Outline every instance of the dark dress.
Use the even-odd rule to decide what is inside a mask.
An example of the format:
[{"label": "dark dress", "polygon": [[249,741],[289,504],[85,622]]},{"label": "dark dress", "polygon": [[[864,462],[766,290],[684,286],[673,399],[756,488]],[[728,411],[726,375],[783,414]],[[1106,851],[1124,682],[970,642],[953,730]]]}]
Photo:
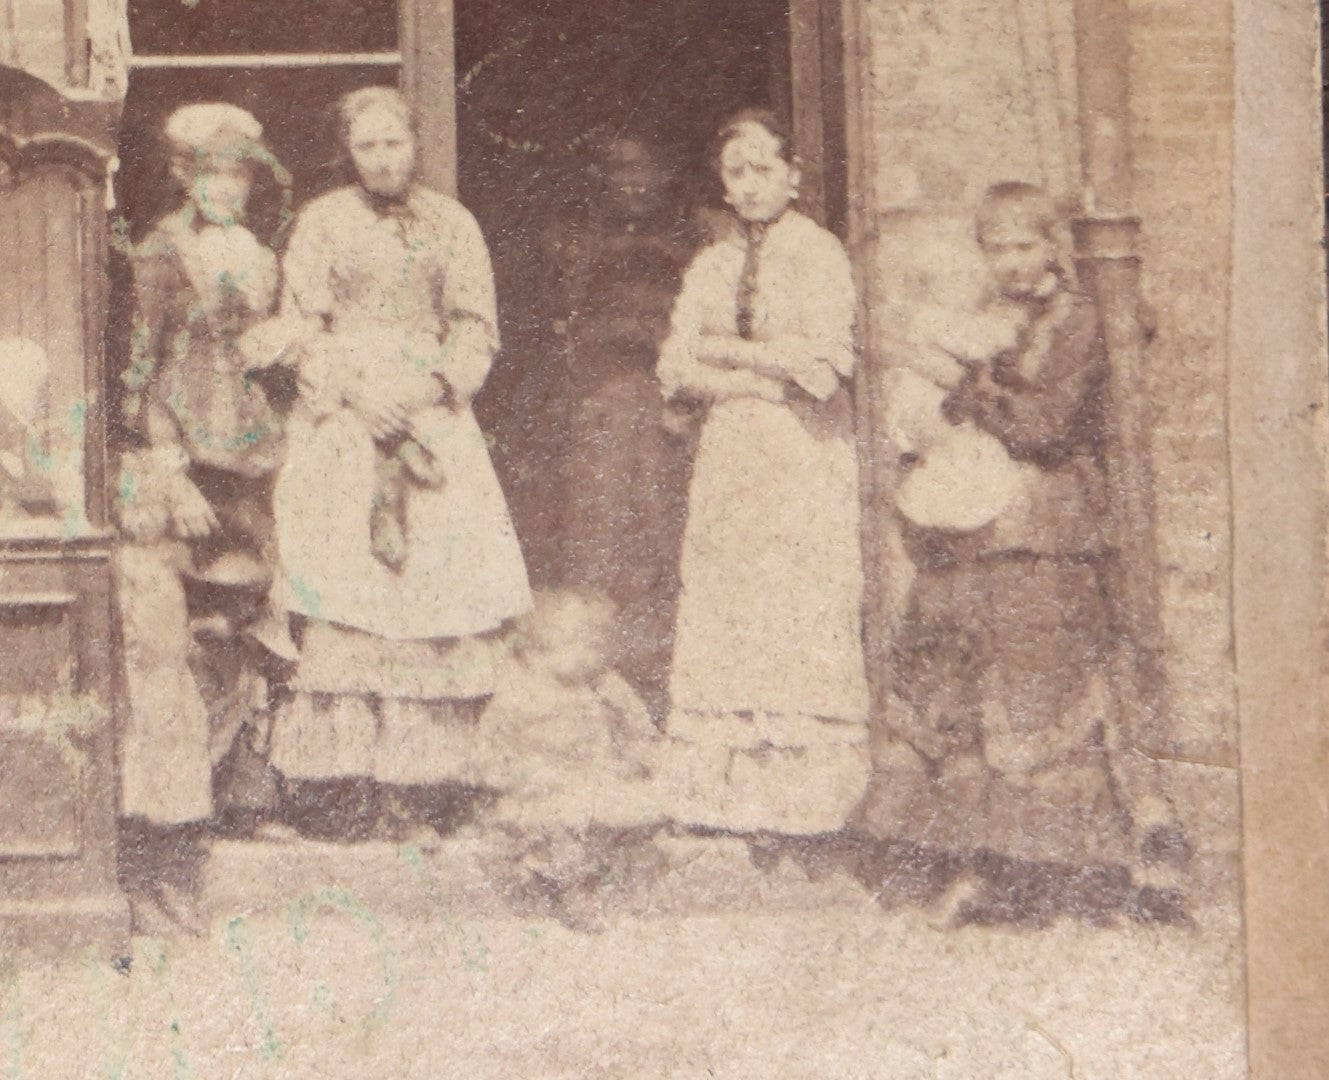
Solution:
[{"label": "dark dress", "polygon": [[566,328],[568,439],[561,466],[563,492],[562,575],[565,584],[595,591],[611,599],[621,612],[617,665],[657,712],[663,711],[678,583],[678,557],[685,511],[688,460],[686,443],[666,430],[666,409],[654,371],[684,267],[695,246],[686,227],[590,220],[561,238],[559,263]]},{"label": "dark dress", "polygon": [[924,759],[927,782],[918,791],[889,794],[904,837],[946,849],[983,849],[1006,857],[1081,865],[1115,863],[1129,857],[1129,813],[1114,775],[1115,728],[1109,679],[1113,629],[1105,578],[1108,560],[1105,455],[1106,354],[1097,313],[1089,299],[1060,289],[1032,305],[1017,347],[972,374],[948,397],[944,411],[956,422],[969,419],[996,437],[1025,472],[1024,494],[993,523],[971,534],[904,526],[905,543],[917,570],[907,611],[893,646],[893,689],[911,718],[900,733]]},{"label": "dark dress", "polygon": [[[271,480],[282,450],[281,426],[260,383],[251,376],[239,345],[242,334],[269,314],[277,288],[276,257],[243,228],[198,227],[196,218],[183,210],[162,220],[134,253],[135,314],[130,367],[125,376],[127,425],[140,435],[145,448],[127,453],[122,461],[119,511],[126,538],[116,551],[115,567],[129,709],[120,737],[122,813],[167,825],[203,819],[212,813],[209,711],[190,667],[192,637],[184,587],[187,576],[218,585],[264,590],[272,566]],[[207,500],[220,525],[208,536],[187,543],[176,539],[168,523],[189,483]],[[142,512],[152,503],[165,513],[157,515]]]}]

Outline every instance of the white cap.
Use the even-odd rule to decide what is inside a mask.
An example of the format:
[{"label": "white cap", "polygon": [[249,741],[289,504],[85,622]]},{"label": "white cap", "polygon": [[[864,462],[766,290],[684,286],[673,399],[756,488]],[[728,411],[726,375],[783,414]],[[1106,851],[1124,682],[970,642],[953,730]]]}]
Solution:
[{"label": "white cap", "polygon": [[175,153],[196,158],[215,158],[233,161],[249,157],[263,135],[262,125],[248,112],[237,106],[225,103],[212,102],[185,105],[175,110],[165,123],[164,134]]}]

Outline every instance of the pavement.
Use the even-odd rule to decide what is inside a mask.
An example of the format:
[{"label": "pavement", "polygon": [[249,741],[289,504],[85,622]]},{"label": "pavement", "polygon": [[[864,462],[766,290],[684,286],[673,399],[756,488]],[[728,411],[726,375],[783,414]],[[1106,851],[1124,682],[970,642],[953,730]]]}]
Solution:
[{"label": "pavement", "polygon": [[10,957],[0,973],[0,1071],[7,1077],[201,1080],[255,1078],[752,1078],[840,1080],[1121,1080],[1134,1077],[1221,1080],[1245,1076],[1239,922],[1233,868],[1215,870],[1197,891],[1188,926],[1154,926],[1119,917],[1102,926],[1063,916],[1044,928],[953,926],[954,894],[925,903],[887,901],[834,861],[801,860],[776,851],[755,860],[743,842],[727,837],[662,836],[589,846],[560,839],[465,831],[445,840],[412,844],[215,841],[204,878],[202,935],[137,936],[128,954],[38,962]]}]

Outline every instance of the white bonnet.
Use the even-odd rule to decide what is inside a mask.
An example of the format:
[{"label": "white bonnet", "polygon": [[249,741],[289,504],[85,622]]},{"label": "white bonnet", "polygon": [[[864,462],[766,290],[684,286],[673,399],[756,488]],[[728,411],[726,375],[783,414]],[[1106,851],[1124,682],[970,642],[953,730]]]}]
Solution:
[{"label": "white bonnet", "polygon": [[164,134],[174,153],[191,158],[213,158],[234,161],[250,158],[262,138],[263,128],[254,116],[240,107],[226,103],[211,102],[184,105],[173,112],[165,123]]}]

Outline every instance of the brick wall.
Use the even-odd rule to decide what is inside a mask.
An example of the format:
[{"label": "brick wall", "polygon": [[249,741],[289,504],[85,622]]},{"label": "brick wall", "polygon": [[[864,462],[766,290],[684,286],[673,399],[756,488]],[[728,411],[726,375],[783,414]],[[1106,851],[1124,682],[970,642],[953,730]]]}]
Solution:
[{"label": "brick wall", "polygon": [[[1229,613],[1229,506],[1225,433],[1227,260],[1230,231],[1231,74],[1229,0],[1130,0],[1136,200],[1142,218],[1143,296],[1156,312],[1158,333],[1147,354],[1148,379],[1142,393],[1152,410],[1163,611],[1176,733],[1189,763],[1171,766],[1183,811],[1192,822],[1208,822],[1201,843],[1210,850],[1232,851],[1237,840],[1236,740]],[[976,257],[967,229],[973,204],[990,181],[1029,178],[1067,196],[1078,187],[1073,0],[863,0],[863,24],[870,29],[868,127],[874,159],[872,303],[875,359],[883,366],[899,361],[911,306],[944,292],[973,295]]]},{"label": "brick wall", "polygon": [[1196,758],[1235,765],[1236,731],[1230,686],[1229,493],[1226,451],[1226,349],[1230,223],[1232,71],[1229,5],[1223,0],[1132,0],[1132,72],[1137,204],[1143,220],[1143,294],[1157,311],[1160,334],[1150,353],[1150,398],[1155,404],[1155,439],[1160,555],[1163,567],[1164,613],[1172,651],[1171,671],[1179,723]]}]

